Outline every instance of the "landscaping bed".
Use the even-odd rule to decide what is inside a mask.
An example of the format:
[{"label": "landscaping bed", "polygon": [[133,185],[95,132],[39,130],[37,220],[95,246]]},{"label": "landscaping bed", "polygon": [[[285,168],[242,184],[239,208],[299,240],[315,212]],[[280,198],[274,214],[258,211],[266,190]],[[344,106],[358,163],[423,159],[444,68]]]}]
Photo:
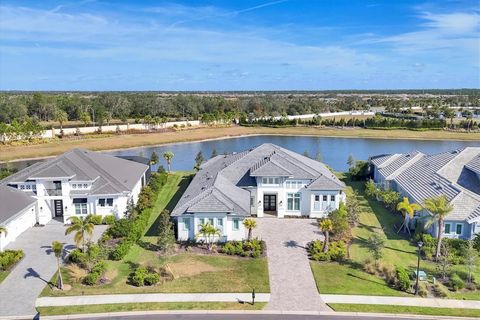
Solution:
[{"label": "landscaping bed", "polygon": [[0,283],[7,277],[10,272],[21,260],[24,256],[24,254],[22,250],[6,250],[2,252],[0,252]]}]

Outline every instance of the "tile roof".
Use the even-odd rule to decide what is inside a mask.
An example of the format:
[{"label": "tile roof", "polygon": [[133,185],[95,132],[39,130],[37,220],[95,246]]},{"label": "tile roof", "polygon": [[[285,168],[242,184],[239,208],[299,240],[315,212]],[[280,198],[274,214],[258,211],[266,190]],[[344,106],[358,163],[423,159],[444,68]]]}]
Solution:
[{"label": "tile roof", "polygon": [[201,203],[201,209],[205,210],[202,205],[211,201],[212,206],[225,205],[224,209],[232,210],[229,201],[233,202],[236,207],[231,211],[226,212],[242,215],[250,215],[250,192],[241,188],[256,187],[256,181],[254,175],[268,175],[287,176],[293,179],[301,179],[316,180],[314,187],[330,190],[336,186],[336,190],[342,189],[346,186],[323,164],[314,160],[270,143],[266,143],[252,149],[238,153],[217,156],[202,164],[199,170],[172,212],[173,216],[195,211],[197,203]]},{"label": "tile roof", "polygon": [[465,167],[478,175],[480,175],[480,155],[478,155],[478,156],[474,158],[469,162],[465,165]]}]

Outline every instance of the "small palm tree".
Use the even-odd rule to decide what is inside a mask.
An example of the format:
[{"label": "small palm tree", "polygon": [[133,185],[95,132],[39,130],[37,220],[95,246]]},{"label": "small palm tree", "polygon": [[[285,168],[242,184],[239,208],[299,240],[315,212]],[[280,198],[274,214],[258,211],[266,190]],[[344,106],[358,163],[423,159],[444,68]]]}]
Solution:
[{"label": "small palm tree", "polygon": [[327,218],[319,221],[319,226],[320,230],[324,233],[325,237],[323,249],[322,251],[325,252],[327,252],[329,248],[330,234],[330,233],[333,229],[333,225],[332,220],[331,220]]},{"label": "small palm tree", "polygon": [[425,200],[424,207],[429,211],[430,215],[426,217],[428,221],[425,223],[425,227],[429,227],[435,223],[437,223],[438,227],[437,232],[437,244],[436,249],[435,260],[437,260],[440,256],[441,243],[443,235],[444,225],[444,221],[447,215],[453,210],[453,205],[449,204],[448,199],[444,196],[437,197],[431,198]]},{"label": "small palm tree", "polygon": [[54,116],[54,120],[58,122],[60,125],[60,129],[63,130],[63,123],[67,121],[68,121],[68,114],[63,110],[59,109],[55,111]]},{"label": "small palm tree", "polygon": [[249,241],[251,240],[252,230],[256,228],[257,226],[257,222],[253,219],[246,219],[243,221],[244,227],[248,229],[248,233],[247,240]]},{"label": "small palm tree", "polygon": [[[7,230],[8,229],[4,226],[0,226],[0,240],[3,233],[5,236],[6,237],[8,233]],[[1,245],[0,246],[0,252],[2,252],[3,251]]]},{"label": "small palm tree", "polygon": [[208,250],[212,250],[213,241],[215,236],[221,236],[221,232],[220,229],[216,228],[208,222],[201,224],[198,226],[200,227],[199,232],[196,234],[195,238],[202,237],[204,238],[206,243],[207,243]]},{"label": "small palm tree", "polygon": [[410,230],[407,225],[408,219],[413,217],[415,212],[421,210],[421,206],[416,203],[410,203],[408,197],[404,197],[402,202],[398,202],[396,209],[402,213],[404,217],[404,218],[403,222],[397,233],[399,233],[402,229],[406,229],[407,232],[410,233]]},{"label": "small palm tree", "polygon": [[57,259],[57,288],[61,290],[63,290],[63,280],[61,272],[60,264],[60,260],[62,256],[64,247],[63,243],[62,243],[58,241],[53,241],[52,244],[52,249]]},{"label": "small palm tree", "polygon": [[170,171],[170,167],[173,157],[174,157],[174,153],[170,151],[167,151],[163,153],[163,158],[167,161],[168,169],[169,174],[171,170]]},{"label": "small palm tree", "polygon": [[70,217],[71,225],[65,230],[65,236],[73,232],[76,232],[74,236],[74,240],[78,248],[82,244],[82,251],[85,252],[85,233],[89,234],[89,239],[93,235],[94,225],[92,221],[91,222],[92,215],[89,215],[84,218],[75,216]]}]

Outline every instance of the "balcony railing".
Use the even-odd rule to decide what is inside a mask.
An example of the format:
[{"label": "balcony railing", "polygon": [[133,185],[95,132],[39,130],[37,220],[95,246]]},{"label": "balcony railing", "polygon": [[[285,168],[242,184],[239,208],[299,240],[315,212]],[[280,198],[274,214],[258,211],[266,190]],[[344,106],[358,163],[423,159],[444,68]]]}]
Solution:
[{"label": "balcony railing", "polygon": [[62,189],[45,189],[48,196],[62,196]]}]

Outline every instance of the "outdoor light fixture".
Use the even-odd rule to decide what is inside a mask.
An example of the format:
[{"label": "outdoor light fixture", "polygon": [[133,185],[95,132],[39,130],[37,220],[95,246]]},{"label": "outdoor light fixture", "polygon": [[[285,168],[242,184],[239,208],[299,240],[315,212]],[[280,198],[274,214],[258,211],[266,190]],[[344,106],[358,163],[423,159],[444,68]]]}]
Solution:
[{"label": "outdoor light fixture", "polygon": [[420,241],[417,243],[418,251],[418,259],[417,264],[416,277],[415,294],[416,295],[418,295],[419,287],[419,274],[420,260],[421,248],[423,247],[423,243],[424,242]]}]

